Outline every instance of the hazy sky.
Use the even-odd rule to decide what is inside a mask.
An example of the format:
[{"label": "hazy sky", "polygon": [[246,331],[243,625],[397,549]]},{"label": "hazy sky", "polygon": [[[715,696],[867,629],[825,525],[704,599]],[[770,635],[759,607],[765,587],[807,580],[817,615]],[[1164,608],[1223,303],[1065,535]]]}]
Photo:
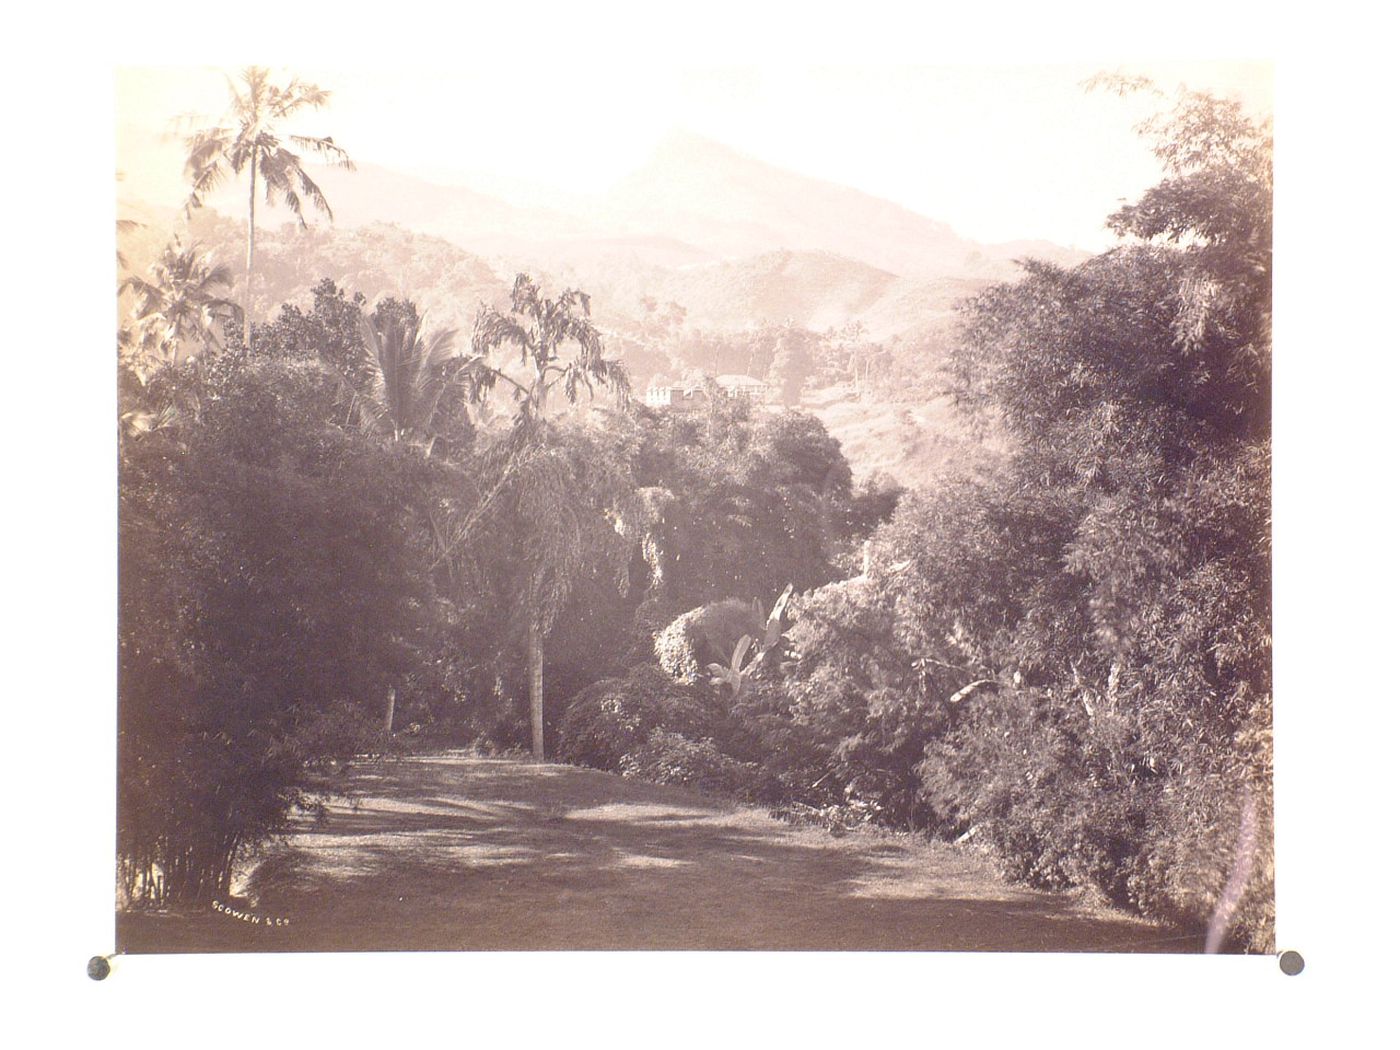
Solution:
[{"label": "hazy sky", "polygon": [[[1157,162],[1131,128],[1154,108],[1149,99],[1083,91],[1082,82],[1104,65],[913,67],[666,67],[611,64],[562,80],[477,74],[299,68],[294,72],[333,91],[330,107],[303,120],[301,130],[334,136],[356,159],[442,182],[464,182],[523,204],[600,191],[641,164],[664,136],[679,129],[712,138],[769,163],[859,189],[952,224],[960,234],[987,242],[1036,237],[1092,250],[1111,242],[1102,221],[1120,199],[1133,197],[1159,177]],[[228,97],[222,70],[210,69],[121,69],[117,79],[119,165],[132,194],[171,204],[181,195],[178,145],[152,149],[146,136],[164,130],[178,112],[219,117]],[[1271,110],[1271,74],[1267,64],[1195,63],[1122,66],[1125,72],[1145,72],[1170,90],[1181,84],[1238,97],[1255,112]]]}]

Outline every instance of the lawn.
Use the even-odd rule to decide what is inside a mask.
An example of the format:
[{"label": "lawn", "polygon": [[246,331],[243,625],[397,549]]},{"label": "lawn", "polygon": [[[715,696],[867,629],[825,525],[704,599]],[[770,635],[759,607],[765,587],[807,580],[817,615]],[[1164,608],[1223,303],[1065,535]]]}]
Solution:
[{"label": "lawn", "polygon": [[1198,951],[1197,939],[1092,905],[1077,897],[1010,886],[972,849],[871,830],[836,836],[679,788],[653,785],[591,770],[450,752],[358,763],[345,776],[353,801],[338,801],[319,822],[306,817],[286,840],[269,848],[249,876],[241,899],[216,902],[198,914],[118,915],[120,952],[450,950],[489,949],[845,949],[1041,951]]}]

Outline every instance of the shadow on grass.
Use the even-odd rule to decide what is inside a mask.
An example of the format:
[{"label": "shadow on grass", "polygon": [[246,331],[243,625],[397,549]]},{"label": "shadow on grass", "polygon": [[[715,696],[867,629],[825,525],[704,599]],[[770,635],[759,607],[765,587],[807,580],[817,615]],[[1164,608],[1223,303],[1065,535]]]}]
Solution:
[{"label": "shadow on grass", "polygon": [[119,916],[118,941],[122,951],[285,951],[519,949],[776,949],[1064,951],[1197,951],[1199,938],[1125,917],[1087,912],[1070,897],[1008,887],[964,851],[857,835],[838,840],[680,789],[635,782],[588,770],[449,755],[403,759],[350,771],[359,802],[334,806],[324,821],[307,821],[254,872],[244,913],[289,922],[283,926],[256,925],[212,910],[192,916]]}]

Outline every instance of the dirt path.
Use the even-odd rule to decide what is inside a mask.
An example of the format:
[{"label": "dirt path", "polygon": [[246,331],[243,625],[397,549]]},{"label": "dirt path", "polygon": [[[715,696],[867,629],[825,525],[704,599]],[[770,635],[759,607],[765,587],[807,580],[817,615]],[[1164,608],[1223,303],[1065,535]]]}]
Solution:
[{"label": "dirt path", "polygon": [[1072,897],[1007,886],[977,855],[956,847],[864,832],[835,837],[679,789],[650,785],[580,768],[444,754],[373,763],[351,771],[359,804],[338,804],[319,825],[308,821],[260,865],[249,884],[253,904],[233,905],[258,923],[213,909],[198,916],[118,917],[118,942],[122,951],[569,949],[890,949],[1035,951],[1195,951],[1195,938],[1077,903]]}]

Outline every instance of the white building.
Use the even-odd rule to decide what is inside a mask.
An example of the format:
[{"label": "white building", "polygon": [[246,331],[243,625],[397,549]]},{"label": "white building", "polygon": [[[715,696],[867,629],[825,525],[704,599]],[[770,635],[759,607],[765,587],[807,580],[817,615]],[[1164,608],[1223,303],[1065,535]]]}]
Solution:
[{"label": "white building", "polygon": [[[678,410],[698,409],[708,404],[710,396],[704,383],[693,382],[685,384],[672,384],[660,386],[649,386],[645,392],[644,401],[648,407]],[[714,377],[714,383],[721,396],[730,399],[742,399],[758,404],[766,404],[771,398],[771,389],[766,382],[747,375],[726,374]]]}]

